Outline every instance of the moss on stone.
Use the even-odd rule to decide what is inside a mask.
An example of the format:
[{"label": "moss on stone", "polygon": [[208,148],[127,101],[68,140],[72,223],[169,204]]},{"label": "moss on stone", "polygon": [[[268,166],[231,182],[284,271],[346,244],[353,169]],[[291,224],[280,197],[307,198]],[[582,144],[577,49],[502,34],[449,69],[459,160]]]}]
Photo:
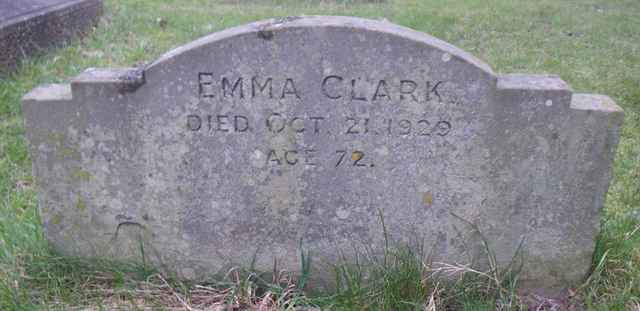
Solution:
[{"label": "moss on stone", "polygon": [[93,176],[87,171],[80,168],[75,168],[72,173],[71,176],[71,181],[74,182],[85,182],[90,181]]},{"label": "moss on stone", "polygon": [[81,198],[78,198],[76,205],[76,208],[79,210],[84,212],[86,210],[87,204],[85,200]]},{"label": "moss on stone", "polygon": [[61,223],[62,217],[61,218],[60,214],[57,214],[52,217],[51,222],[55,225],[59,225]]}]

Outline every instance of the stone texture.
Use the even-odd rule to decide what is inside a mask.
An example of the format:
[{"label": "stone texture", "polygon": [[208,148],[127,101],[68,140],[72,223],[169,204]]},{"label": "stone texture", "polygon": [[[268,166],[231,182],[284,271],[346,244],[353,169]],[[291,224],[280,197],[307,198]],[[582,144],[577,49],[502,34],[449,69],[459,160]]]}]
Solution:
[{"label": "stone texture", "polygon": [[102,12],[102,0],[0,0],[0,73],[6,73],[14,69],[22,58],[39,54],[51,47],[59,46],[68,40],[85,32],[97,22],[98,15]]},{"label": "stone texture", "polygon": [[379,215],[383,215],[387,231],[394,241],[424,247],[436,262],[471,263],[481,269],[488,265],[476,226],[503,267],[511,261],[520,244],[525,263],[520,278],[525,287],[555,288],[573,285],[587,274],[599,225],[599,215],[611,176],[611,165],[623,117],[621,109],[606,95],[575,94],[559,77],[547,75],[496,75],[486,64],[464,52],[431,36],[389,23],[348,17],[296,17],[259,22],[215,33],[171,51],[144,68],[88,69],[67,85],[45,85],[37,88],[23,98],[23,111],[46,236],[55,248],[68,255],[140,258],[140,245],[144,245],[146,260],[181,278],[201,278],[238,264],[270,270],[274,262],[290,271],[300,270],[300,249],[312,251],[315,284],[330,284],[329,266],[338,260],[340,251],[350,257],[357,250],[381,251],[384,237]]}]

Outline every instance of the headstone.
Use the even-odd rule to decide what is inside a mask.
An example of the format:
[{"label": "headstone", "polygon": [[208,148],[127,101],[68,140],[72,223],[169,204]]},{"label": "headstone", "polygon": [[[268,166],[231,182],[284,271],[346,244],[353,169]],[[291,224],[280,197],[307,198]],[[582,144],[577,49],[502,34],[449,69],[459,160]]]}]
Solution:
[{"label": "headstone", "polygon": [[53,46],[58,46],[77,35],[84,33],[97,22],[98,15],[102,12],[102,0],[0,0],[0,73],[12,71],[22,58],[40,53]]},{"label": "headstone", "polygon": [[143,249],[147,261],[181,278],[196,279],[236,266],[254,264],[257,269],[270,270],[275,262],[289,271],[300,271],[300,250],[311,253],[314,279],[330,278],[330,265],[358,250],[381,251],[386,236],[398,243],[423,246],[434,261],[485,266],[487,256],[481,242],[486,241],[501,267],[506,267],[520,250],[525,263],[520,276],[523,286],[551,288],[574,285],[588,272],[624,112],[608,96],[574,93],[564,81],[553,75],[495,74],[488,65],[456,47],[425,34],[389,23],[353,17],[283,17],[217,32],[169,52],[144,68],[88,69],[69,84],[41,85],[23,98],[25,123],[39,195],[39,207],[47,238],[56,249],[68,255],[140,258]]}]

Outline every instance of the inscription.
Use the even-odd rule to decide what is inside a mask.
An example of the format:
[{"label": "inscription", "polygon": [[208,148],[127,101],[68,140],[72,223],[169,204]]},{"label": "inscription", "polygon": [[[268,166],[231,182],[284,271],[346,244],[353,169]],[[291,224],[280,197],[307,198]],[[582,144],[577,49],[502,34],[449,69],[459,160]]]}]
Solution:
[{"label": "inscription", "polygon": [[[424,104],[433,105],[439,110],[449,104],[458,105],[462,103],[460,93],[455,93],[455,84],[442,80],[386,79],[367,79],[360,77],[347,77],[339,75],[328,75],[316,82],[317,90],[301,89],[311,84],[297,81],[290,77],[256,76],[220,76],[210,72],[199,72],[197,76],[198,94],[202,101],[232,100],[236,101],[232,107],[239,101],[258,99],[252,106],[268,100],[278,103],[283,100],[302,100],[301,94],[313,94],[321,97],[310,99],[315,102],[321,100],[328,104],[342,105],[354,103],[370,103],[380,105]],[[259,117],[236,113],[214,114],[190,114],[186,116],[186,129],[191,132],[209,135],[246,135],[252,133],[261,133],[269,137],[287,134],[287,139],[320,135],[358,139],[373,137],[387,137],[394,140],[407,138],[424,139],[440,139],[449,135],[454,128],[452,121],[444,117],[430,116],[415,117],[397,116],[388,113],[370,117],[364,117],[353,114],[344,116],[314,115],[291,115],[281,112],[273,112]],[[319,148],[271,148],[259,150],[265,157],[260,159],[269,168],[302,167],[308,168],[325,167],[341,170],[358,170],[376,167],[376,153],[345,146],[346,147]]]},{"label": "inscription", "polygon": [[[288,117],[280,113],[272,113],[266,117],[262,125],[265,131],[273,134],[290,133],[300,134],[309,133],[316,135],[335,133],[350,136],[406,136],[427,137],[435,135],[442,136],[447,136],[452,129],[451,121],[436,119],[431,120],[425,119],[400,119],[386,118],[376,119],[368,118],[346,117],[341,121],[342,127],[338,129],[330,129],[326,124],[332,124],[326,116],[312,116],[308,117],[298,116]],[[186,127],[189,131],[196,132],[204,131],[222,133],[245,133],[252,132],[260,127],[260,122],[251,122],[248,116],[240,115],[207,115],[187,114]]]},{"label": "inscription", "polygon": [[413,135],[416,136],[429,136],[434,135],[445,136],[451,131],[451,122],[444,120],[431,121],[424,119],[415,120],[403,119],[382,119],[378,124],[369,118],[362,118],[346,117],[347,127],[344,133],[348,135],[390,135],[397,134],[403,136]]},{"label": "inscription", "polygon": [[[321,95],[331,100],[343,100],[372,102],[411,101],[423,103],[430,102],[457,104],[461,103],[457,96],[446,96],[444,88],[449,82],[437,80],[420,82],[410,79],[390,80],[382,79],[367,81],[360,77],[353,77],[349,78],[337,75],[327,75],[317,82]],[[198,72],[198,94],[201,99],[223,98],[232,99],[260,98],[267,99],[284,99],[288,98],[301,99],[301,91],[309,91],[299,89],[299,84],[293,78],[287,77],[276,80],[272,77],[237,77],[216,76],[211,72]]]},{"label": "inscription", "polygon": [[203,116],[194,114],[187,115],[187,129],[191,131],[199,131],[205,128],[210,131],[225,132],[247,132],[251,130],[249,123],[249,119],[245,116],[239,115],[207,115]]},{"label": "inscription", "polygon": [[[279,113],[273,113],[267,117],[265,123],[267,128],[269,132],[276,133],[281,133],[287,128],[291,129],[296,133],[303,133],[306,131],[308,126],[309,130],[315,134],[319,134],[320,132],[321,123],[325,120],[325,117],[316,116],[314,117],[294,117],[288,118]],[[311,126],[309,127],[309,123]]]},{"label": "inscription", "polygon": [[200,72],[198,75],[198,93],[201,98],[216,98],[214,97],[244,99],[246,94],[253,98],[259,97],[272,99],[275,98],[283,99],[289,97],[300,98],[295,82],[292,78],[286,78],[277,85],[275,96],[274,95],[274,83],[272,77],[261,78],[254,76],[247,80],[243,77],[231,78],[222,76],[219,81],[215,79],[214,74],[209,72]]},{"label": "inscription", "polygon": [[267,154],[266,164],[272,166],[279,166],[283,165],[294,166],[299,164],[303,164],[309,166],[314,166],[318,165],[316,157],[317,157],[317,149],[309,149],[299,150],[295,149],[291,150],[281,150],[269,149]]},{"label": "inscription", "polygon": [[409,99],[418,102],[427,102],[435,99],[439,102],[442,102],[442,97],[439,92],[439,87],[443,85],[444,81],[427,81],[422,85],[412,80],[402,80],[396,85],[391,85],[385,80],[378,80],[373,91],[368,93],[362,90],[362,86],[363,82],[358,78],[351,79],[347,81],[343,77],[335,75],[331,75],[326,77],[322,80],[321,87],[322,92],[327,98],[335,100],[346,98],[356,101],[375,101],[386,100],[388,101],[396,99],[401,101]]},{"label": "inscription", "polygon": [[368,157],[366,158],[365,152],[360,150],[349,150],[345,149],[335,150],[335,153],[322,154],[316,149],[309,149],[267,149],[266,165],[270,167],[297,166],[302,166],[313,167],[325,165],[332,166],[336,168],[347,168],[351,167],[360,168],[372,168],[376,166]]}]

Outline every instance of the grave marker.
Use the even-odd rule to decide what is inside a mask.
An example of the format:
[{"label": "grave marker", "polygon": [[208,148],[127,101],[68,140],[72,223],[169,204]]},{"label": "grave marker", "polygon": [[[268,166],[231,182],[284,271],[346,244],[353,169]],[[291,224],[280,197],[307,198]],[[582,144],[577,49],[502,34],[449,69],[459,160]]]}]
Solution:
[{"label": "grave marker", "polygon": [[487,260],[478,234],[469,224],[477,225],[501,265],[509,264],[521,243],[525,265],[520,278],[526,287],[565,287],[580,281],[589,269],[623,114],[612,100],[604,95],[576,94],[557,75],[498,75],[475,57],[431,36],[389,23],[356,18],[318,16],[269,20],[220,31],[173,50],[144,68],[88,69],[69,84],[39,86],[23,98],[23,108],[45,234],[55,248],[69,255],[139,258],[142,244],[148,261],[183,278],[197,278],[255,260],[256,268],[270,270],[275,260],[288,271],[300,270],[300,247],[312,252],[315,279],[331,278],[327,267],[338,260],[338,250],[348,252],[361,246],[379,250],[384,245],[380,214],[392,239],[414,245],[423,244],[436,261],[482,265]]}]

